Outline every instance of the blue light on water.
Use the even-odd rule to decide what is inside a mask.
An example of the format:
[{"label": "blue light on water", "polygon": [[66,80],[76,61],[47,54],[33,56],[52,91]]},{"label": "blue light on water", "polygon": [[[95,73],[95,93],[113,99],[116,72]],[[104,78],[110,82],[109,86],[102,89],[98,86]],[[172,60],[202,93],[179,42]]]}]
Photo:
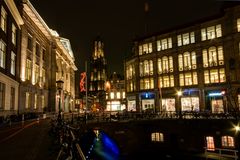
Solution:
[{"label": "blue light on water", "polygon": [[98,137],[99,138],[95,138],[94,150],[96,154],[105,160],[118,160],[119,158],[119,154],[120,154],[118,146],[114,143],[114,142],[108,135],[101,131]]}]

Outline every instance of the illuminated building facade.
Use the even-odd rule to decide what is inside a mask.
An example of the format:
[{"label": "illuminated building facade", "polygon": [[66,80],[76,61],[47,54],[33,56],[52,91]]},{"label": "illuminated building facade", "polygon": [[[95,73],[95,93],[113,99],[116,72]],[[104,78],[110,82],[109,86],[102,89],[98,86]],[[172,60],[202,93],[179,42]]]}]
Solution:
[{"label": "illuminated building facade", "polygon": [[[22,27],[21,34],[21,51],[20,74],[20,92],[19,111],[20,113],[31,112],[36,112],[40,113],[45,111],[52,112],[58,111],[58,102],[61,101],[61,109],[64,111],[70,111],[75,97],[74,72],[76,70],[76,66],[74,64],[74,57],[71,48],[69,40],[59,37],[56,31],[51,30],[44,21],[28,0],[22,3],[22,15],[24,23]],[[64,85],[60,96],[56,87],[56,81],[61,79],[64,83]]]},{"label": "illuminated building facade", "polygon": [[127,111],[131,110],[139,112],[151,111],[154,112],[161,112],[165,111],[169,112],[190,111],[209,111],[212,113],[218,113],[234,111],[239,111],[240,103],[240,12],[240,5],[229,7],[224,9],[222,13],[213,18],[195,23],[190,24],[176,28],[146,37],[137,39],[134,44],[134,55],[125,61],[125,80],[127,104]]},{"label": "illuminated building facade", "polygon": [[105,111],[110,112],[115,112],[122,111],[126,109],[125,98],[125,90],[124,79],[120,75],[115,72],[110,76],[108,82],[107,80],[105,84],[106,92],[106,107]]},{"label": "illuminated building facade", "polygon": [[23,25],[23,21],[19,12],[13,0],[0,0],[0,11],[1,15],[0,20],[0,116],[4,116],[12,114],[16,114],[18,110],[18,105],[19,75],[19,69],[20,47],[20,33],[21,25]]},{"label": "illuminated building facade", "polygon": [[98,38],[94,41],[94,48],[90,63],[90,78],[88,84],[89,93],[94,99],[94,103],[98,103],[99,107],[98,107],[101,111],[105,105],[105,83],[107,79],[107,63],[104,54],[104,44],[100,37],[96,37]]}]

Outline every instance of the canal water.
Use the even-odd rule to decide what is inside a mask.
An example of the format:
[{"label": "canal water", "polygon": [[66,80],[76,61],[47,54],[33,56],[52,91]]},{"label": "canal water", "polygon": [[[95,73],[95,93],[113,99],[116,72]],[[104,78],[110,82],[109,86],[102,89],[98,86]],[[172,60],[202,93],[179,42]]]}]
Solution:
[{"label": "canal water", "polygon": [[120,160],[120,152],[119,148],[113,139],[109,136],[103,131],[98,129],[88,130],[81,138],[80,141],[80,145],[87,160]]}]

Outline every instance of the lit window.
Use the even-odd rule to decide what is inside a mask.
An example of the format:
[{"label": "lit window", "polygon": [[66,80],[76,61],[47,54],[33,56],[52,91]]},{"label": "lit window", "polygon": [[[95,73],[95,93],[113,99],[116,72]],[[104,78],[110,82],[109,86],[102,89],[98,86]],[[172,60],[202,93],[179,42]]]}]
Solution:
[{"label": "lit window", "polygon": [[17,30],[15,25],[13,23],[12,26],[12,42],[15,46],[16,44]]},{"label": "lit window", "polygon": [[27,62],[26,67],[26,78],[27,80],[31,80],[31,79],[32,65],[31,67],[32,63],[31,60],[27,59],[26,64]]},{"label": "lit window", "polygon": [[142,55],[143,53],[143,51],[142,46],[139,46],[139,55]]},{"label": "lit window", "polygon": [[222,146],[225,147],[234,147],[234,138],[230,136],[222,136]]},{"label": "lit window", "polygon": [[185,45],[189,44],[189,33],[186,33],[182,35],[183,39],[183,45]]},{"label": "lit window", "polygon": [[120,96],[120,92],[117,92],[117,99],[118,99],[122,98]]},{"label": "lit window", "polygon": [[164,142],[164,138],[163,133],[155,132],[156,133],[151,133],[151,141],[154,142]]},{"label": "lit window", "polygon": [[125,92],[122,92],[122,97],[123,99],[127,97],[125,97]]},{"label": "lit window", "polygon": [[239,111],[240,109],[240,93],[238,96],[238,101]]},{"label": "lit window", "polygon": [[6,34],[7,28],[7,13],[3,6],[1,8],[1,28]]},{"label": "lit window", "polygon": [[206,40],[206,34],[207,36],[206,31],[206,29],[204,28],[202,29],[201,30],[201,40],[204,41]]},{"label": "lit window", "polygon": [[144,63],[144,75],[149,75],[149,61],[145,60]]},{"label": "lit window", "polygon": [[207,138],[206,136],[206,140],[207,150],[215,151],[213,150],[215,150],[214,139],[212,136],[208,136]]},{"label": "lit window", "polygon": [[216,38],[222,37],[222,31],[221,24],[219,24],[215,26],[211,26],[206,28],[202,28],[201,31],[201,37],[202,41],[209,40]]},{"label": "lit window", "polygon": [[207,38],[210,39],[214,39],[216,37],[215,32],[215,26],[210,26],[212,27],[208,27],[207,30]]},{"label": "lit window", "polygon": [[225,73],[225,69],[223,68],[219,69],[205,70],[204,72],[204,76],[205,84],[212,83],[221,83],[226,82]]},{"label": "lit window", "polygon": [[237,21],[237,31],[240,32],[240,18],[238,18]]},{"label": "lit window", "polygon": [[14,75],[15,75],[16,65],[16,55],[12,50],[11,55],[11,74]]},{"label": "lit window", "polygon": [[159,40],[157,42],[157,51],[165,50],[168,49],[172,48],[172,38],[167,38]]},{"label": "lit window", "polygon": [[30,93],[28,92],[26,92],[26,99],[25,103],[26,103],[25,107],[26,109],[30,108],[30,101],[31,103],[30,97]]},{"label": "lit window", "polygon": [[0,67],[5,68],[6,54],[6,45],[1,39],[0,41]]},{"label": "lit window", "polygon": [[139,63],[139,67],[140,77],[144,76],[143,75],[143,69],[144,71],[143,67],[143,63],[141,62]]},{"label": "lit window", "polygon": [[172,75],[168,76],[164,76],[158,77],[158,86],[159,88],[163,88],[174,87],[174,76]]},{"label": "lit window", "polygon": [[217,46],[219,47],[211,47],[207,50],[208,49],[204,49],[202,52],[203,58],[203,67],[211,67],[220,65],[224,65],[224,60],[223,47],[221,46]]},{"label": "lit window", "polygon": [[178,55],[178,59],[179,71],[187,70],[196,69],[197,67],[196,53],[194,51],[190,53],[188,52],[183,53],[183,55],[181,54]]},{"label": "lit window", "polygon": [[37,94],[35,94],[34,97],[34,109],[37,109]]},{"label": "lit window", "polygon": [[110,94],[110,98],[113,99],[114,99],[114,92],[111,92]]},{"label": "lit window", "polygon": [[187,45],[191,43],[195,43],[195,36],[194,32],[189,32],[191,33],[185,33],[177,36],[178,46]]},{"label": "lit window", "polygon": [[35,80],[34,84],[38,83],[39,81],[39,65],[35,64]]},{"label": "lit window", "polygon": [[198,84],[198,80],[197,73],[195,72],[185,72],[187,73],[183,73],[179,74],[179,82],[180,86],[185,86],[196,85]]}]

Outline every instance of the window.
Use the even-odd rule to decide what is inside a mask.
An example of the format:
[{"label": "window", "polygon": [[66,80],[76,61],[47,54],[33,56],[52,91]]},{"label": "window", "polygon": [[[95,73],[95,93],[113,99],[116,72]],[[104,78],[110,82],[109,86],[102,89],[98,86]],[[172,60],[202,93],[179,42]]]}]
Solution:
[{"label": "window", "polygon": [[196,69],[197,67],[196,57],[196,53],[194,51],[190,53],[188,52],[184,52],[186,53],[180,54],[178,56],[178,63],[179,71],[187,70]]},{"label": "window", "polygon": [[45,108],[45,98],[43,94],[41,97],[41,102],[42,106],[41,104],[42,108]]},{"label": "window", "polygon": [[207,149],[207,150],[214,151],[215,150],[214,139],[212,136],[207,136],[206,139],[206,143],[207,147],[206,145]]},{"label": "window", "polygon": [[42,58],[44,62],[46,59],[46,49],[44,47],[42,50]]},{"label": "window", "polygon": [[139,67],[140,77],[144,76],[153,75],[153,61],[151,60],[145,60],[144,62],[140,62],[139,65]]},{"label": "window", "polygon": [[0,42],[0,67],[5,68],[5,65],[6,61],[5,63],[6,59],[6,45],[1,39]]},{"label": "window", "polygon": [[42,82],[45,83],[46,81],[46,73],[45,69],[42,69]]},{"label": "window", "polygon": [[204,73],[204,78],[205,84],[214,83],[222,83],[226,81],[225,76],[225,69],[223,68],[219,69],[205,70]]},{"label": "window", "polygon": [[12,50],[11,55],[11,74],[14,75],[15,75],[16,67],[16,55]]},{"label": "window", "polygon": [[32,51],[33,47],[33,40],[31,39],[33,39],[31,35],[29,34],[28,33],[28,38],[27,49],[31,51]]},{"label": "window", "polygon": [[154,87],[154,82],[153,78],[143,78],[145,79],[141,79],[140,82],[140,90],[151,89],[155,88]]},{"label": "window", "polygon": [[3,110],[5,106],[5,84],[0,82],[0,110]]},{"label": "window", "polygon": [[152,43],[146,43],[144,44],[139,46],[139,55],[145,54],[152,53],[153,49],[152,48]]},{"label": "window", "polygon": [[238,18],[237,21],[237,31],[240,32],[240,18]]},{"label": "window", "polygon": [[238,96],[238,101],[239,111],[240,109],[240,93]]},{"label": "window", "polygon": [[15,106],[15,88],[13,87],[11,87],[11,91],[10,100],[10,110],[14,110]]},{"label": "window", "polygon": [[34,96],[34,109],[37,109],[37,101],[38,97],[36,93]]},{"label": "window", "polygon": [[1,28],[6,34],[7,28],[7,13],[3,6],[1,8]]},{"label": "window", "polygon": [[172,38],[167,38],[159,40],[157,42],[157,51],[165,50],[168,49],[172,48]]},{"label": "window", "polygon": [[31,76],[32,66],[31,67],[32,63],[31,60],[27,59],[27,60],[26,64],[27,62],[26,67],[26,76],[27,80],[31,80]]},{"label": "window", "polygon": [[221,141],[222,139],[222,146],[225,147],[234,147],[234,138],[230,136],[222,136]]},{"label": "window", "polygon": [[35,84],[39,82],[39,65],[35,64]]},{"label": "window", "polygon": [[120,92],[117,92],[117,99],[118,99],[122,98],[120,96]]},{"label": "window", "polygon": [[40,56],[40,46],[38,42],[36,42],[36,45],[35,52],[38,57]]},{"label": "window", "polygon": [[151,133],[151,141],[154,142],[164,142],[164,137],[163,133],[157,132],[153,132],[155,133]]},{"label": "window", "polygon": [[162,76],[158,77],[158,86],[159,88],[163,88],[174,87],[174,76],[172,75],[165,75],[167,76]]},{"label": "window", "polygon": [[224,60],[223,47],[221,46],[217,46],[219,47],[211,47],[207,50],[208,49],[204,49],[202,52],[203,58],[203,67],[212,67],[222,65],[224,65]]},{"label": "window", "polygon": [[177,36],[178,44],[178,46],[187,45],[191,43],[195,43],[195,33],[193,32],[189,33],[185,33]]},{"label": "window", "polygon": [[114,99],[114,92],[111,92],[110,94],[110,98],[113,99]]},{"label": "window", "polygon": [[173,72],[173,60],[172,56],[166,57],[168,56],[164,56],[164,57],[161,58],[163,59],[159,58],[158,59],[158,74]]},{"label": "window", "polygon": [[25,105],[26,109],[29,109],[31,104],[30,105],[31,100],[30,93],[28,92],[26,92],[26,102],[25,100],[26,106]]},{"label": "window", "polygon": [[209,40],[216,38],[222,37],[222,33],[221,24],[219,24],[215,26],[211,26],[206,28],[202,28],[201,31],[201,37],[202,41]]},{"label": "window", "polygon": [[12,42],[15,46],[16,45],[17,31],[16,27],[13,23],[12,26]]},{"label": "window", "polygon": [[198,81],[197,72],[185,72],[187,73],[183,73],[179,74],[179,82],[180,86],[184,86],[197,85],[198,83]]},{"label": "window", "polygon": [[123,99],[127,97],[125,97],[125,92],[122,92],[122,97]]}]

